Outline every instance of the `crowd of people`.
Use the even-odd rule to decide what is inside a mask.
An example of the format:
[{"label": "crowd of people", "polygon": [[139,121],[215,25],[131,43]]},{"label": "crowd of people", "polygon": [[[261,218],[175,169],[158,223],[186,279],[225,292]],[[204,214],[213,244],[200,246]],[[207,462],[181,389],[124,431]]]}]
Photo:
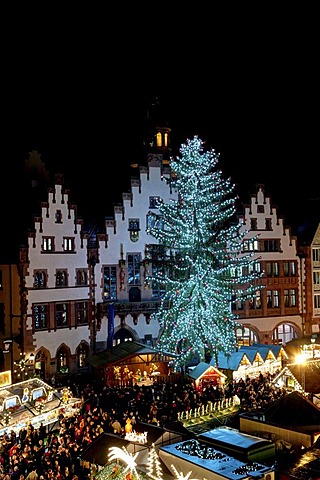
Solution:
[{"label": "crowd of people", "polygon": [[0,480],[86,480],[91,478],[91,465],[81,459],[82,452],[97,438],[105,432],[125,437],[128,423],[133,430],[136,422],[144,422],[167,428],[176,421],[182,411],[200,409],[209,402],[214,402],[237,395],[242,410],[249,410],[263,407],[286,393],[284,389],[276,388],[272,383],[273,375],[260,373],[260,377],[230,382],[224,388],[216,384],[208,383],[197,389],[189,377],[183,376],[174,382],[162,384],[158,383],[148,386],[135,386],[123,388],[106,386],[97,383],[80,385],[75,383],[69,386],[75,397],[81,398],[81,409],[76,415],[60,418],[59,427],[52,431],[41,424],[39,428],[34,428],[31,424],[17,432],[13,430],[0,438]]}]

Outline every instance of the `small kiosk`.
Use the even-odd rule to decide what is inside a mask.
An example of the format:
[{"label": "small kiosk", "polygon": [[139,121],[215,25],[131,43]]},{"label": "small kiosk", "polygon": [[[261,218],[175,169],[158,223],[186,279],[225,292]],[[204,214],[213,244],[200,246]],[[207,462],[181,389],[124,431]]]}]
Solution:
[{"label": "small kiosk", "polygon": [[55,424],[63,416],[67,417],[78,413],[81,405],[81,399],[72,397],[70,390],[66,387],[59,391],[38,378],[29,379],[15,384],[11,384],[11,371],[0,372],[0,436],[9,433],[13,430],[17,433],[23,428],[25,428],[30,424],[37,429],[41,423],[46,426]]}]

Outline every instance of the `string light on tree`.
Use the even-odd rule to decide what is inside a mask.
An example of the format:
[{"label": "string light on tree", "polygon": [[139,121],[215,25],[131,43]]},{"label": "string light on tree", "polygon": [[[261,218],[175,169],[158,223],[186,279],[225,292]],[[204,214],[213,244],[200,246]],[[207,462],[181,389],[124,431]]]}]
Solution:
[{"label": "string light on tree", "polygon": [[243,251],[243,240],[246,233],[235,220],[236,198],[233,194],[234,186],[229,179],[223,179],[221,171],[217,169],[218,157],[214,150],[204,152],[204,142],[196,136],[180,147],[181,156],[171,161],[172,176],[170,186],[178,192],[178,199],[167,203],[158,202],[159,214],[154,213],[148,232],[156,238],[166,254],[161,266],[157,265],[157,269],[153,271],[151,281],[165,286],[159,310],[151,316],[160,323],[161,331],[158,347],[161,353],[176,353],[175,368],[183,367],[191,358],[195,357],[204,362],[208,356],[217,358],[220,351],[228,355],[237,347],[236,327],[240,326],[231,308],[232,303],[252,298],[258,289],[255,280],[261,276],[253,266],[258,260],[253,252]]}]

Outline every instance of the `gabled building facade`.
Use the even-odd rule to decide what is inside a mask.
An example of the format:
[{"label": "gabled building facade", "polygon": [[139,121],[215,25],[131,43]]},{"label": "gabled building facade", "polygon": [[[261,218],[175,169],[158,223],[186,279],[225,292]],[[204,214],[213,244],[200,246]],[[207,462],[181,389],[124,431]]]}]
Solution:
[{"label": "gabled building facade", "polygon": [[[153,256],[161,259],[162,251],[156,240],[146,232],[151,212],[157,211],[157,200],[161,199],[167,203],[178,195],[171,187],[170,152],[170,129],[157,127],[152,148],[145,165],[139,167],[138,176],[132,179],[130,192],[123,193],[122,204],[114,206],[114,217],[105,219],[105,232],[90,234],[84,232],[82,222],[77,217],[77,207],[69,201],[69,191],[65,189],[62,177],[57,177],[53,188],[49,189],[47,202],[41,204],[41,214],[34,219],[34,228],[28,239],[28,245],[20,249],[19,284],[15,290],[20,308],[18,314],[22,332],[21,350],[28,355],[34,355],[34,370],[46,381],[58,372],[80,372],[87,368],[86,359],[90,353],[96,353],[120,342],[133,340],[154,347],[159,336],[159,325],[151,320],[151,315],[158,307],[162,293],[160,285],[152,284],[147,277],[158,268]],[[258,185],[249,205],[245,205],[238,219],[246,233],[244,250],[253,252],[259,260],[257,267],[265,273],[259,281],[264,286],[251,301],[232,305],[242,326],[237,331],[239,345],[268,344],[284,345],[290,340],[319,331],[320,320],[319,289],[320,256],[320,229],[316,234],[306,254],[302,259],[296,236],[292,235],[262,185]],[[4,296],[2,340],[11,339],[9,297]],[[313,313],[306,316],[306,301],[309,308]]]}]

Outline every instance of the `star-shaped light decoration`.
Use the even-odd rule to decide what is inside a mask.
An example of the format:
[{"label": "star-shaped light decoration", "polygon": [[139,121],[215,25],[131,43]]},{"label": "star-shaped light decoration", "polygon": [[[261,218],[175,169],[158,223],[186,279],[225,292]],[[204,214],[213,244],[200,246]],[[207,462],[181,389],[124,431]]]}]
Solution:
[{"label": "star-shaped light decoration", "polygon": [[[179,473],[175,466],[172,464],[171,466],[175,474],[175,476],[176,480],[188,480],[192,473],[192,471],[190,471],[185,475],[181,472]],[[192,480],[198,480],[196,479],[189,479]]]},{"label": "star-shaped light decoration", "polygon": [[125,447],[122,447],[122,449],[118,447],[112,447],[108,450],[110,451],[108,458],[109,458],[109,462],[111,462],[115,460],[119,460],[123,461],[126,465],[126,467],[124,471],[124,473],[129,470],[130,470],[131,474],[132,472],[138,479],[139,477],[138,473],[136,469],[137,464],[135,460],[136,460],[137,457],[139,452],[138,452],[134,455],[128,452],[127,451]]}]

